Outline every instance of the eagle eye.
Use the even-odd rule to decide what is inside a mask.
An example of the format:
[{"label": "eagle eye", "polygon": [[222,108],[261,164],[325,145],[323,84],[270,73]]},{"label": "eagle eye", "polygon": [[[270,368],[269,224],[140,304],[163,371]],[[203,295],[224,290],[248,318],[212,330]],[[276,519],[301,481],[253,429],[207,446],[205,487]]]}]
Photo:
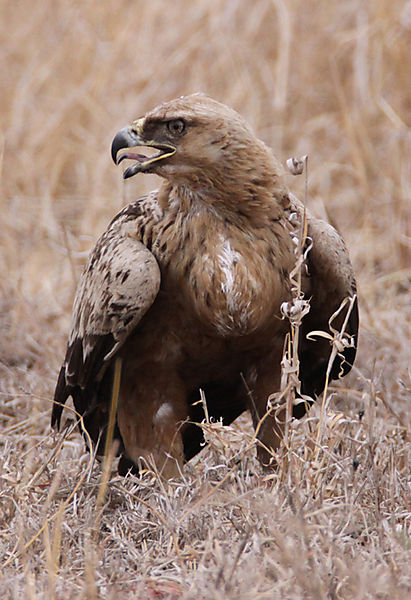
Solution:
[{"label": "eagle eye", "polygon": [[167,124],[167,128],[172,134],[176,135],[180,135],[184,133],[186,126],[185,121],[182,119],[173,119],[175,120],[168,121]]}]

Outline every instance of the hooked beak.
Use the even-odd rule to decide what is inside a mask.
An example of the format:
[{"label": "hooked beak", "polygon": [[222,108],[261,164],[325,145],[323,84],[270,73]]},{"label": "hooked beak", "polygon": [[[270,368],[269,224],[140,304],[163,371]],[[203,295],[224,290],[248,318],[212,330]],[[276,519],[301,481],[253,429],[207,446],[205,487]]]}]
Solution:
[{"label": "hooked beak", "polygon": [[[118,165],[123,159],[131,159],[137,161],[131,167],[127,168],[123,175],[124,180],[129,178],[140,172],[147,172],[151,166],[155,163],[171,156],[176,153],[176,147],[166,144],[164,144],[149,140],[144,140],[139,132],[141,128],[141,124],[139,119],[134,125],[125,127],[118,132],[114,138],[111,148],[111,155],[114,163]],[[160,151],[158,154],[150,157],[140,154],[129,152],[123,154],[117,159],[118,151],[124,148],[141,147],[140,146],[154,148]]]}]

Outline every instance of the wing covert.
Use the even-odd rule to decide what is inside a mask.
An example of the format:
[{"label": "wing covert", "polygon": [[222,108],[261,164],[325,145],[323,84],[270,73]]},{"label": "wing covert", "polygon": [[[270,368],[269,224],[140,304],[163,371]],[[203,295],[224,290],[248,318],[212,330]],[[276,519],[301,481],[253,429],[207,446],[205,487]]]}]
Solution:
[{"label": "wing covert", "polygon": [[[355,359],[358,341],[359,317],[356,284],[354,273],[345,243],[335,228],[326,222],[307,215],[307,233],[312,245],[306,260],[307,273],[303,280],[303,287],[306,298],[310,299],[310,312],[303,318],[299,349],[301,392],[315,399],[324,389],[327,368],[332,348],[329,340],[324,338],[307,339],[307,335],[313,331],[323,331],[330,334],[330,319],[340,307],[345,299],[355,297],[345,331],[351,338],[352,344],[345,348],[335,359],[330,374],[330,379],[338,379],[349,372]],[[332,328],[340,331],[347,313],[348,303],[332,321]],[[294,407],[293,415],[300,418],[307,411],[303,403]],[[303,209],[298,200],[292,197],[293,207],[301,217]]]},{"label": "wing covert", "polygon": [[93,402],[94,389],[102,379],[108,366],[115,355],[155,300],[160,286],[160,269],[154,256],[137,238],[135,234],[136,228],[122,218],[115,220],[99,240],[91,254],[81,277],[74,302],[71,330],[64,362],[61,369],[55,392],[52,419],[52,425],[59,424],[64,403],[71,394],[77,410],[83,414]]}]

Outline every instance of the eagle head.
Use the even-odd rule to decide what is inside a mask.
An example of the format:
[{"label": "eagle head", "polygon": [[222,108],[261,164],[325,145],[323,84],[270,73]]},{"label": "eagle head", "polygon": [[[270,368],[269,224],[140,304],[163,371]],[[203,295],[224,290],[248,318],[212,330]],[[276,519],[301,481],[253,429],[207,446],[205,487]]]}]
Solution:
[{"label": "eagle head", "polygon": [[[124,171],[124,178],[128,178],[138,173],[154,173],[168,179],[171,183],[196,185],[227,181],[228,172],[255,172],[258,164],[273,167],[274,157],[265,144],[256,137],[247,123],[237,112],[225,105],[203,94],[192,94],[162,104],[118,132],[112,143],[112,158],[117,165],[126,158],[136,161]],[[143,147],[150,151],[150,156],[146,152],[128,151],[118,156],[119,151],[125,148],[139,148]]]}]

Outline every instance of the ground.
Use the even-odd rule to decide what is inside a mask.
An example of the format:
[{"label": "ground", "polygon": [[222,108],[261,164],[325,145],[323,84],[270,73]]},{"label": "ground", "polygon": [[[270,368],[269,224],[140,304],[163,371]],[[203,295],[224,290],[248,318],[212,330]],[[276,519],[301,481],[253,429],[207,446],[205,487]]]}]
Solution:
[{"label": "ground", "polygon": [[[2,149],[0,267],[0,465],[0,589],[2,598],[222,598],[402,599],[411,597],[410,478],[410,337],[411,333],[410,138],[411,3],[398,0],[364,3],[359,0],[302,2],[177,2],[171,10],[166,0],[150,3],[44,2],[33,5],[25,1],[4,6],[1,26],[3,78],[0,111]],[[109,146],[115,131],[163,100],[201,90],[241,112],[284,164],[289,156],[309,155],[308,203],[313,212],[329,219],[345,237],[358,278],[361,319],[360,344],[356,366],[303,420],[292,424],[288,437],[289,452],[280,457],[280,470],[272,475],[263,474],[256,460],[252,429],[246,416],[228,430],[206,423],[209,447],[185,469],[183,480],[165,484],[152,472],[139,478],[120,478],[108,462],[105,469],[87,453],[77,429],[56,435],[49,427],[52,394],[67,338],[74,287],[88,251],[118,209],[158,183],[151,175],[123,183],[120,171],[110,163]],[[304,177],[285,176],[294,192],[304,199]]]}]

